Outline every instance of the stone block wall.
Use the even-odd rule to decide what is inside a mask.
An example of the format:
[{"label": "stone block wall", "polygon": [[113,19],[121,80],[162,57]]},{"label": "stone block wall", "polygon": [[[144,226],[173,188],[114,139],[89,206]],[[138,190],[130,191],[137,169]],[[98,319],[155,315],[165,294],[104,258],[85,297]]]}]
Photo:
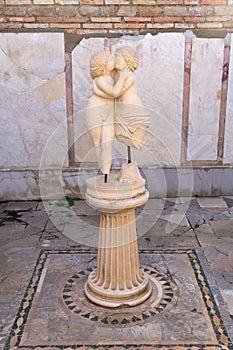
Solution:
[{"label": "stone block wall", "polygon": [[[137,50],[141,64],[136,72],[139,94],[144,104],[151,112],[151,126],[147,133],[145,145],[142,152],[133,151],[133,159],[139,163],[147,180],[151,196],[228,195],[233,194],[233,33],[233,2],[224,0],[92,0],[0,0],[0,130],[1,142],[0,165],[0,200],[51,198],[62,198],[66,195],[83,197],[85,179],[97,171],[92,145],[87,133],[85,118],[85,108],[91,93],[91,79],[89,75],[89,61],[91,54],[103,48],[105,38],[108,38],[113,54],[118,45],[129,45]],[[126,157],[125,145],[114,144],[114,166],[118,167]]]}]

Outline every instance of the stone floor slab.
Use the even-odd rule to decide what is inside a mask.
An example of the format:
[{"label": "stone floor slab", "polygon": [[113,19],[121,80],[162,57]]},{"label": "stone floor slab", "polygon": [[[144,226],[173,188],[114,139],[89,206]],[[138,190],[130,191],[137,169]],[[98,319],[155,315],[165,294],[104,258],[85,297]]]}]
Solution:
[{"label": "stone floor slab", "polygon": [[233,207],[233,196],[227,196],[222,198],[224,199],[224,200],[229,208]]},{"label": "stone floor slab", "polygon": [[7,211],[24,211],[33,210],[37,207],[38,203],[37,201],[12,201],[10,202],[9,202],[6,208]]},{"label": "stone floor slab", "polygon": [[233,316],[233,290],[227,289],[229,290],[224,289],[223,291],[222,289],[222,294],[225,302],[228,304],[228,308],[231,316]]},{"label": "stone floor slab", "polygon": [[205,208],[205,207],[208,208],[226,208],[228,207],[226,203],[223,199],[224,198],[218,197],[201,197],[197,198],[197,201],[200,206],[200,207]]},{"label": "stone floor slab", "polygon": [[[91,209],[87,211],[87,206],[84,201],[76,201],[74,206],[70,207],[65,199],[63,202],[37,202],[37,207],[33,209],[35,202],[0,202],[0,303],[0,350],[2,350],[2,343],[9,332],[23,296],[24,291],[30,279],[38,253],[38,249],[81,249],[97,247],[98,237],[99,214]],[[222,296],[224,296],[225,291],[232,291],[233,281],[233,247],[232,238],[233,208],[232,204],[233,196],[225,196],[224,200],[229,208],[215,207],[200,207],[196,198],[171,198],[160,200],[156,203],[157,199],[149,200],[148,206],[138,207],[136,211],[139,246],[142,249],[160,248],[165,250],[169,247],[173,249],[181,247],[197,248],[201,247],[207,260],[207,264]],[[171,215],[179,219],[180,215],[184,215],[193,229],[177,224],[177,220],[169,221]],[[225,296],[225,305],[223,300],[218,304],[223,306],[231,313],[231,306]],[[45,227],[41,220],[37,222],[37,218],[46,216],[49,220]],[[233,320],[230,320],[229,335],[233,340]],[[164,265],[157,261],[156,265],[166,273]],[[50,327],[55,328],[57,323],[52,323]],[[37,228],[30,225],[36,221]],[[22,221],[23,217],[31,223]],[[75,326],[73,320],[69,327]],[[214,346],[213,350],[220,349]],[[168,345],[164,348],[169,349]],[[164,209],[162,204],[164,200]]]},{"label": "stone floor slab", "polygon": [[144,303],[135,307],[122,306],[121,308],[111,309],[94,305],[85,296],[83,288],[89,274],[96,265],[96,251],[84,250],[42,251],[39,257],[29,284],[23,298],[9,337],[6,342],[4,350],[15,349],[51,349],[55,350],[72,349],[104,349],[108,348],[131,349],[142,349],[150,347],[162,349],[205,350],[232,349],[232,344],[228,336],[219,308],[220,300],[216,300],[216,287],[213,288],[213,280],[208,282],[200,254],[193,249],[180,249],[160,250],[142,249],[140,253],[140,264],[151,280],[155,278],[163,284],[163,298],[159,304],[154,304],[153,295]]},{"label": "stone floor slab", "polygon": [[229,220],[225,221],[214,221],[210,223],[211,226],[213,230],[218,237],[223,239],[227,239],[232,242],[232,248],[233,246],[233,220]]}]

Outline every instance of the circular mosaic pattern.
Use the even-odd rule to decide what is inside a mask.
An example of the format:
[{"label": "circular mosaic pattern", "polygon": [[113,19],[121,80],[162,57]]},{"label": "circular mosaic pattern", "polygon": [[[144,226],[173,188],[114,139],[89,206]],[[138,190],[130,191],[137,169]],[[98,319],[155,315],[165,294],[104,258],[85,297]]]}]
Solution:
[{"label": "circular mosaic pattern", "polygon": [[114,309],[95,305],[87,299],[84,293],[84,286],[90,272],[94,270],[93,268],[88,268],[87,270],[78,272],[69,278],[64,285],[62,293],[63,303],[65,304],[67,311],[77,315],[93,322],[97,322],[101,325],[106,326],[128,326],[152,321],[153,317],[165,310],[170,309],[177,303],[177,287],[170,277],[159,271],[148,267],[143,267],[141,268],[148,276],[153,289],[150,297],[146,301],[139,305],[132,307],[125,305]]}]

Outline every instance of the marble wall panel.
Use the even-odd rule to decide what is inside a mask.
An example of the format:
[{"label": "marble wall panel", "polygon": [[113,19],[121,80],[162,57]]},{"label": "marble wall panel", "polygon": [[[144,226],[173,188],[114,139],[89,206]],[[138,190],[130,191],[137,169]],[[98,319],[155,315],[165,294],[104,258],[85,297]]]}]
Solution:
[{"label": "marble wall panel", "polygon": [[[146,136],[146,141],[142,151],[140,152],[133,150],[133,159],[138,162],[141,166],[148,166],[157,164],[174,165],[180,165],[182,114],[183,81],[184,61],[184,52],[185,38],[183,34],[179,33],[162,33],[155,36],[148,34],[146,36],[130,37],[125,36],[121,38],[109,39],[113,54],[118,46],[125,45],[134,47],[139,54],[140,64],[135,74],[137,79],[138,93],[143,102],[144,106],[150,110],[151,118],[151,125]],[[91,95],[91,79],[89,75],[89,63],[91,55],[95,52],[104,48],[104,40],[101,38],[93,38],[91,39],[83,39],[73,52],[73,83],[75,114],[74,118],[75,122],[75,155],[76,161],[95,161],[95,155],[92,148],[92,143],[86,134],[85,110],[88,99]],[[126,158],[126,147],[116,141],[114,148],[114,164],[118,165],[118,161]]]},{"label": "marble wall panel", "polygon": [[217,160],[217,150],[219,123],[221,91],[221,84],[223,63],[224,39],[212,39],[194,38],[192,42],[191,72],[190,93],[190,106],[189,117],[188,140],[188,160]]},{"label": "marble wall panel", "polygon": [[[193,195],[204,196],[218,196],[231,195],[233,192],[233,170],[229,168],[214,168],[196,167],[195,169],[182,167],[178,168],[161,167],[155,168],[149,167],[143,169],[143,175],[150,193],[150,198],[166,198],[180,196],[191,198]],[[52,199],[64,199],[65,196],[85,198],[86,179],[95,175],[96,171],[90,169],[82,170],[75,168],[67,168],[62,171],[54,169],[43,171],[42,174],[46,180],[43,197],[42,195],[43,200]],[[9,171],[0,171],[0,200],[4,201],[13,200],[37,200],[41,198],[41,184],[39,178],[41,175],[38,170],[26,170],[22,171],[17,169]]]},{"label": "marble wall panel", "polygon": [[230,37],[231,50],[230,53],[229,77],[228,84],[228,85],[227,108],[226,113],[225,136],[224,143],[224,152],[223,163],[233,163],[233,34],[231,34]]},{"label": "marble wall panel", "polygon": [[56,166],[62,163],[67,165],[67,159],[60,159],[60,150],[67,150],[66,107],[65,84],[65,77],[64,68],[65,64],[64,53],[64,37],[62,33],[0,33],[0,124],[1,153],[0,154],[0,167],[39,167],[42,154],[49,139],[59,126],[59,139],[55,140],[56,145],[59,145],[59,153],[55,148],[54,152],[50,152],[51,157],[47,161],[46,166]]}]

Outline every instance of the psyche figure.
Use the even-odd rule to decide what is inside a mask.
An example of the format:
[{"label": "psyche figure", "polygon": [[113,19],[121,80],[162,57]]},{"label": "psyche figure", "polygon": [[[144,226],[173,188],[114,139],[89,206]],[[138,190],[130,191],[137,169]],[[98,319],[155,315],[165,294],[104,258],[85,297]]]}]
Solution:
[{"label": "psyche figure", "polygon": [[117,102],[117,112],[115,118],[116,136],[118,140],[131,147],[141,150],[144,141],[146,129],[150,126],[150,118],[147,111],[143,106],[137,91],[136,79],[134,73],[138,67],[139,61],[138,56],[134,49],[124,46],[117,48],[115,55],[115,61],[116,77],[117,79],[125,68],[129,66],[131,73],[126,80],[123,87],[123,92]]}]

